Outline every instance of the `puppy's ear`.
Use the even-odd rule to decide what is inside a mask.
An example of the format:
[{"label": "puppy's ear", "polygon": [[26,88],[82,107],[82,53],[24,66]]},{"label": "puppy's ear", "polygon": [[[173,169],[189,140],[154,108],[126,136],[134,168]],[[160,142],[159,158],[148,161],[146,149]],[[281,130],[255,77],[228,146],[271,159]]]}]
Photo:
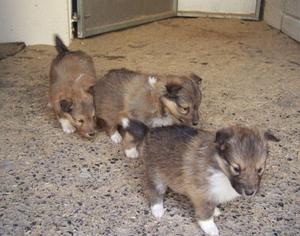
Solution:
[{"label": "puppy's ear", "polygon": [[178,105],[177,105],[176,101],[175,101],[171,98],[167,96],[168,97],[163,97],[162,96],[161,101],[165,107],[172,115],[176,117],[178,116],[177,113],[177,109]]},{"label": "puppy's ear", "polygon": [[202,82],[202,78],[197,75],[193,73],[189,75],[191,76],[190,77],[196,84],[200,85]]},{"label": "puppy's ear", "polygon": [[87,92],[89,92],[90,88],[96,84],[96,80],[95,77],[94,77],[90,75],[85,74],[81,74],[76,80],[77,84],[80,88],[81,89],[82,89]]},{"label": "puppy's ear", "polygon": [[266,131],[264,134],[264,138],[269,141],[278,142],[281,140],[278,138],[269,131]]},{"label": "puppy's ear", "polygon": [[70,113],[72,110],[73,103],[72,101],[62,100],[61,99],[60,104],[61,108],[63,112]]},{"label": "puppy's ear", "polygon": [[88,93],[94,96],[94,87],[92,86],[90,86],[87,91]]},{"label": "puppy's ear", "polygon": [[215,143],[217,143],[218,150],[221,152],[224,151],[226,146],[225,145],[228,140],[234,135],[234,133],[233,129],[229,127],[230,128],[224,128],[218,131],[217,132],[216,134]]},{"label": "puppy's ear", "polygon": [[172,83],[168,84],[165,86],[167,91],[167,97],[172,98],[178,97],[177,96],[178,92],[182,89],[182,86],[178,84],[177,84]]}]

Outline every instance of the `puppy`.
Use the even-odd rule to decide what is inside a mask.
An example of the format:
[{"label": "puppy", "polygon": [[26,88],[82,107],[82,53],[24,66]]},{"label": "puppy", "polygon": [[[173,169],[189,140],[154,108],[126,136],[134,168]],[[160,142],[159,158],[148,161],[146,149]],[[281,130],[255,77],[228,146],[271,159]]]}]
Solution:
[{"label": "puppy", "polygon": [[[251,196],[255,195],[259,188],[261,179],[266,167],[266,163],[268,151],[267,141],[279,141],[275,136],[268,132],[263,132],[256,128],[250,128],[235,126],[222,129],[214,133],[201,130],[197,130],[187,126],[174,125],[172,126],[150,129],[145,138],[142,150],[142,155],[145,167],[145,194],[150,204],[152,213],[157,218],[162,217],[164,213],[163,202],[163,197],[168,186],[174,191],[189,197],[193,204],[198,222],[202,230],[209,235],[219,235],[218,229],[214,222],[213,217],[218,215],[219,211],[217,205],[224,202],[229,201],[239,196]],[[138,137],[137,133],[141,132],[145,135],[147,132],[145,127],[141,124],[135,124],[130,128],[132,122],[130,120],[127,128],[128,132],[132,132],[134,137]],[[133,128],[137,126],[141,126],[141,128]]]},{"label": "puppy", "polygon": [[95,112],[93,96],[91,93],[91,89],[96,80],[96,75],[92,58],[83,52],[79,51],[69,51],[60,38],[56,35],[55,39],[56,47],[58,54],[55,59],[53,59],[50,70],[50,84],[49,88],[50,104],[65,133],[73,133],[76,129],[82,137],[91,138],[95,133],[96,122],[95,121]]},{"label": "puppy", "polygon": [[[199,121],[199,108],[202,96],[199,86],[201,82],[201,78],[194,74],[187,76],[162,75],[152,76],[124,69],[110,70],[104,77],[98,80],[94,88],[95,94],[95,98],[96,116],[104,122],[107,133],[116,144],[123,141],[118,129],[121,125],[120,117],[125,117],[141,121],[150,127],[154,127],[167,126],[176,123],[181,123],[189,125],[197,125]],[[129,134],[125,134],[124,139],[125,154],[129,157],[137,157],[138,153],[136,149],[136,144],[132,143],[132,138]]]}]

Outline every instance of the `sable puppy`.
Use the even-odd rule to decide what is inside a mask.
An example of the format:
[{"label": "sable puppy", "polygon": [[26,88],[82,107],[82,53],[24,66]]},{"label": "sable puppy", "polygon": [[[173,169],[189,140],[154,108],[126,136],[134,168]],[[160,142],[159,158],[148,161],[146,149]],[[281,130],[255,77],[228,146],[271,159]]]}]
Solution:
[{"label": "sable puppy", "polygon": [[222,129],[214,133],[198,130],[185,126],[174,125],[174,126],[150,129],[145,139],[142,152],[145,168],[145,194],[150,203],[153,215],[157,218],[162,217],[164,212],[163,205],[163,196],[168,186],[176,192],[183,194],[189,197],[193,204],[198,222],[203,231],[209,235],[219,235],[218,229],[214,222],[213,217],[219,214],[218,208],[215,207],[221,203],[231,200],[241,195],[246,196],[252,196],[258,191],[261,179],[265,169],[268,150],[267,141],[279,141],[275,136],[268,132],[263,132],[255,128],[250,128],[235,126]]},{"label": "sable puppy", "polygon": [[[120,118],[125,117],[141,121],[150,127],[154,127],[167,126],[176,123],[182,123],[190,125],[197,125],[199,121],[199,115],[198,111],[201,101],[202,95],[199,86],[201,82],[201,78],[194,74],[187,76],[159,75],[152,76],[132,71],[125,69],[110,70],[104,77],[98,80],[94,88],[95,92],[95,98],[96,116],[104,122],[107,133],[116,144],[122,141],[122,137],[118,131],[120,124]],[[138,153],[132,139],[129,134],[125,134],[124,140],[125,154],[130,157],[137,157]]]},{"label": "sable puppy", "polygon": [[92,58],[82,51],[69,51],[58,36],[55,37],[56,48],[58,52],[57,58],[53,59],[50,70],[50,84],[49,88],[50,104],[54,111],[65,133],[73,133],[76,129],[80,135],[87,138],[91,138],[95,133],[95,112],[93,96],[91,93],[91,89],[96,80],[96,75]]}]

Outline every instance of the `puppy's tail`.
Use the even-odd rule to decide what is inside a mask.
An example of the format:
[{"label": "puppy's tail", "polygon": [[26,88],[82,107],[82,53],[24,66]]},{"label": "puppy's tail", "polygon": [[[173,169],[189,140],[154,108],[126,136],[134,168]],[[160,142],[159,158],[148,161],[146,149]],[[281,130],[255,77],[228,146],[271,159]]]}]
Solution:
[{"label": "puppy's tail", "polygon": [[136,140],[143,141],[149,130],[149,128],[142,122],[137,120],[126,118],[128,117],[122,117],[121,120],[120,124],[124,130],[130,133]]},{"label": "puppy's tail", "polygon": [[58,53],[63,55],[69,52],[69,50],[63,42],[61,38],[57,35],[55,35],[55,46]]}]

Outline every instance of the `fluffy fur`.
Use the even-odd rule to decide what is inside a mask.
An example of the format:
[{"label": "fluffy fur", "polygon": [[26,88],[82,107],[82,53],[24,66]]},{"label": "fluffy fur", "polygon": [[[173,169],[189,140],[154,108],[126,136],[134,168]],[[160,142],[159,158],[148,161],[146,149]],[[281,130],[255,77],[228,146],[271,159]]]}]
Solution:
[{"label": "fluffy fur", "polygon": [[96,80],[96,76],[92,58],[83,52],[79,51],[72,52],[66,47],[57,35],[55,39],[58,54],[55,59],[53,59],[50,70],[50,82],[49,89],[50,103],[58,120],[60,121],[63,131],[67,133],[73,133],[76,129],[81,136],[89,138],[95,134],[95,111],[93,97],[91,93],[91,89]]},{"label": "fluffy fur", "polygon": [[[190,125],[197,125],[199,121],[199,115],[198,111],[201,101],[201,92],[199,86],[201,82],[201,78],[193,74],[189,76],[157,75],[148,75],[124,69],[111,70],[98,81],[94,88],[95,92],[95,101],[96,115],[102,122],[105,126],[106,131],[110,137],[117,131],[121,124],[121,118],[126,117],[140,121],[151,127],[157,127],[170,125],[176,123],[182,123]],[[124,142],[125,149],[132,148],[132,139],[127,135],[130,138]]]},{"label": "fluffy fur", "polygon": [[279,141],[276,137],[268,132],[263,132],[256,128],[250,128],[235,126],[219,130],[215,133],[201,130],[197,130],[190,127],[174,125],[173,126],[150,129],[144,141],[142,152],[145,168],[145,194],[150,203],[152,212],[155,217],[161,217],[164,211],[163,206],[163,197],[168,185],[174,191],[188,196],[194,205],[196,217],[200,226],[205,233],[209,235],[218,235],[218,229],[213,220],[213,216],[218,215],[220,211],[215,207],[219,204],[233,199],[241,195],[246,196],[252,196],[258,191],[261,178],[265,169],[268,148],[267,141]]}]

